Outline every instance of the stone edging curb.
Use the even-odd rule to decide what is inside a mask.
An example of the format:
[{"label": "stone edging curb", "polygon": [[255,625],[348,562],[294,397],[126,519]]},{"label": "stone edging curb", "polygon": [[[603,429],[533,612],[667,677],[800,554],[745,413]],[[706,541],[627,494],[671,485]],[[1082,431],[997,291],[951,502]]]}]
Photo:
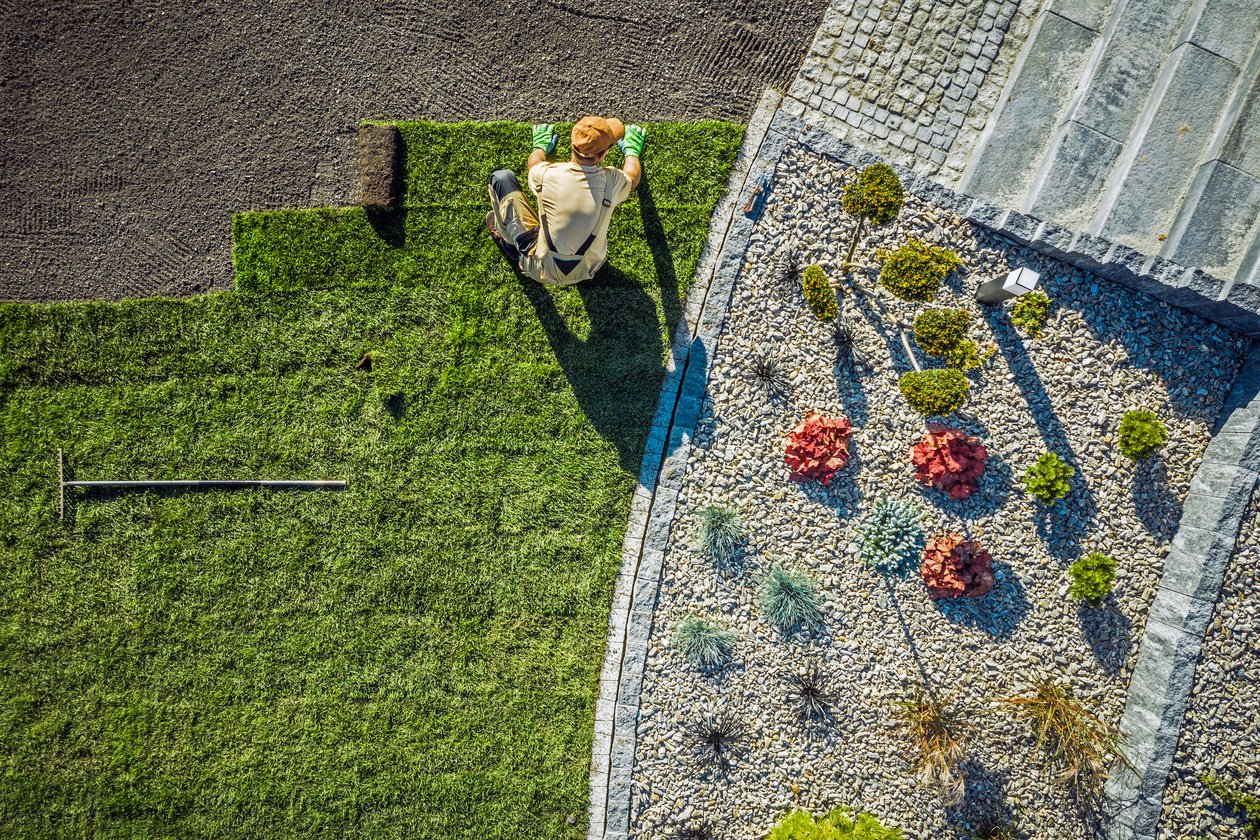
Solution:
[{"label": "stone edging curb", "polygon": [[633,499],[610,616],[606,653],[595,716],[588,840],[622,840],[628,836],[639,699],[666,543],[686,462],[688,446],[700,414],[708,373],[709,351],[718,337],[755,221],[741,213],[741,200],[750,186],[777,164],[785,139],[769,132],[770,122],[782,99],[782,95],[767,89],[750,120],[724,195],[715,209],[706,246],[697,269],[697,275],[672,341],[671,351]]},{"label": "stone edging curb", "polygon": [[1260,473],[1260,347],[1258,343],[1252,350],[1230,392],[1212,438],[1191,483],[1156,595],[1151,605],[1120,726],[1130,743],[1126,751],[1134,770],[1117,769],[1107,781],[1108,837],[1112,840],[1154,840],[1161,815],[1164,792],[1171,771],[1205,633],[1214,611],[1224,575],[1235,549],[1238,533]]}]

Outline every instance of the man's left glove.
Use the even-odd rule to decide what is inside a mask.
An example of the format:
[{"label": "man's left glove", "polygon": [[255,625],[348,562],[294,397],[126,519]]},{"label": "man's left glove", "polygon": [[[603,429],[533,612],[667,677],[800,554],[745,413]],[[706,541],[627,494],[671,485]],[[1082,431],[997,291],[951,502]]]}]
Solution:
[{"label": "man's left glove", "polygon": [[558,140],[558,136],[554,131],[554,126],[551,124],[537,124],[533,126],[532,135],[532,146],[531,150],[542,150],[549,156],[555,150]]},{"label": "man's left glove", "polygon": [[617,145],[626,156],[632,156],[641,157],[646,140],[646,131],[641,127],[637,125],[627,125],[625,128],[625,135],[623,140],[619,141]]}]

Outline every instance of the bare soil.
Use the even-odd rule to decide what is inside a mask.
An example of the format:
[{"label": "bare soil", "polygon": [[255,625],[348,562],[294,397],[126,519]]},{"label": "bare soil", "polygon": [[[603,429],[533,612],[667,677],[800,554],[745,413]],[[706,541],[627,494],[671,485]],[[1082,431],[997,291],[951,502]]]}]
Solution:
[{"label": "bare soil", "polygon": [[747,118],[762,89],[790,83],[821,18],[826,0],[535,0],[531,2],[436,0],[195,0],[0,0],[0,163],[0,300],[60,300],[189,294],[232,286],[230,219],[237,210],[346,204],[353,202],[357,123],[372,118],[563,120],[587,113],[617,114],[627,120]]}]

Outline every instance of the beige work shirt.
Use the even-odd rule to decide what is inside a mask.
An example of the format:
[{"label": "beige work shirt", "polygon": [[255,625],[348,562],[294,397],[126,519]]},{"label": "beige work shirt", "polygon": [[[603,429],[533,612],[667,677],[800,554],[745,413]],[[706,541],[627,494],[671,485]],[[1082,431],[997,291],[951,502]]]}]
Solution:
[{"label": "beige work shirt", "polygon": [[[583,269],[569,275],[565,282],[575,282],[593,276],[606,260],[608,247],[607,239],[612,210],[631,195],[630,178],[621,170],[613,167],[583,166],[570,162],[556,163],[542,162],[531,168],[528,174],[529,188],[536,196],[557,254],[574,256],[593,232],[596,238],[582,257]],[[541,229],[533,257],[540,259],[550,248]],[[606,212],[601,213],[605,194],[612,203]],[[560,282],[559,278],[541,278],[545,281]]]}]

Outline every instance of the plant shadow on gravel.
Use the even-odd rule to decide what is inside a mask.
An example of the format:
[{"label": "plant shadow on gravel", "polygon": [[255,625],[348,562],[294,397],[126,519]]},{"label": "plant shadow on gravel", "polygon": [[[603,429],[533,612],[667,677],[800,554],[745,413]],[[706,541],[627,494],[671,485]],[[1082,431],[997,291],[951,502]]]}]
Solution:
[{"label": "plant shadow on gravel", "polygon": [[1132,621],[1121,611],[1114,595],[1110,593],[1100,605],[1083,604],[1077,609],[1084,636],[1099,666],[1109,675],[1113,676],[1121,672],[1127,661],[1132,645]]},{"label": "plant shadow on gravel", "polygon": [[993,560],[994,586],[985,596],[974,598],[964,597],[935,600],[935,606],[948,621],[958,625],[979,630],[998,639],[1008,639],[1028,614],[1030,607],[1025,589],[1011,565],[1001,560]]},{"label": "plant shadow on gravel", "polygon": [[[1074,559],[1080,555],[1083,538],[1097,518],[1098,508],[1079,457],[1071,445],[1062,423],[1054,411],[1048,394],[1022,342],[999,307],[985,307],[985,318],[1024,398],[1031,416],[1047,449],[1057,453],[1075,470],[1071,490],[1065,498],[1049,508],[1039,504],[1036,523],[1037,532],[1052,556],[1060,560]],[[1035,458],[1035,453],[1028,453],[1030,465]]]},{"label": "plant shadow on gravel", "polygon": [[1150,458],[1137,463],[1132,480],[1132,492],[1137,516],[1147,531],[1162,542],[1170,540],[1179,520],[1181,505],[1170,489],[1166,464],[1157,453]]},{"label": "plant shadow on gravel", "polygon": [[[966,781],[965,793],[962,802],[946,808],[944,814],[956,840],[973,840],[986,837],[986,829],[998,827],[1012,827],[1015,822],[1015,811],[1006,799],[1005,791],[1009,780],[1009,773],[990,769],[973,757],[969,757],[960,764],[960,770]],[[1012,837],[1024,835],[1012,833]]]}]

